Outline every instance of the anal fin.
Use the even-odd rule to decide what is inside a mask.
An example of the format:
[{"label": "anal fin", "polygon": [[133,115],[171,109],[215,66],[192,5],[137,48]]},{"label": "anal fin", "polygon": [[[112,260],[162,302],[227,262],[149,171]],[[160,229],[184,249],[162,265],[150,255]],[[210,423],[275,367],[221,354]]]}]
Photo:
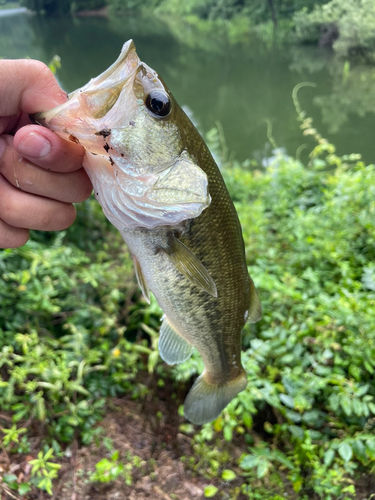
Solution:
[{"label": "anal fin", "polygon": [[140,265],[136,257],[133,254],[133,259],[135,270],[136,277],[140,288],[144,297],[148,304],[150,304],[150,296],[148,287],[146,282]]},{"label": "anal fin", "polygon": [[217,289],[215,283],[207,270],[196,256],[180,241],[176,237],[172,235],[170,241],[170,251],[166,252],[171,261],[174,265],[186,278],[215,298],[217,297]]},{"label": "anal fin", "polygon": [[192,354],[194,347],[187,342],[182,338],[168,320],[165,315],[160,329],[160,335],[158,345],[160,355],[163,360],[170,365],[182,363],[182,362],[187,360]]}]

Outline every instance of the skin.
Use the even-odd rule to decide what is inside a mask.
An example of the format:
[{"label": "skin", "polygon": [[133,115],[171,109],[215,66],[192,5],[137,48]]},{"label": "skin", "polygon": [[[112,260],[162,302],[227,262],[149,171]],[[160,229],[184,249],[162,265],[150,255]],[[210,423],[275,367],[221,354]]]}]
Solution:
[{"label": "skin", "polygon": [[30,60],[0,60],[0,248],[13,248],[21,246],[29,239],[29,229],[52,231],[65,229],[74,222],[76,214],[73,204],[88,199],[92,190],[92,185],[82,166],[84,151],[80,146],[65,141],[49,130],[31,124],[28,115],[42,109],[47,109],[63,103],[67,100],[66,94],[61,90],[51,71],[42,62]]}]

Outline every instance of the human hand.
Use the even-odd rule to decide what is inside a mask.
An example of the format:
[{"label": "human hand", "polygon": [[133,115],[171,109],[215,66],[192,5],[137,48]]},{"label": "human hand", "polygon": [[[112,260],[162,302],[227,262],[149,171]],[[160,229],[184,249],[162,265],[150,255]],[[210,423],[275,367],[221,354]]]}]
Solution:
[{"label": "human hand", "polygon": [[92,189],[91,183],[82,166],[84,150],[78,145],[65,141],[47,129],[36,125],[30,125],[29,114],[47,110],[66,101],[66,95],[60,88],[51,71],[42,62],[30,60],[0,60],[0,248],[11,248],[22,246],[29,239],[29,229],[49,231],[61,230],[70,226],[75,219],[76,213],[73,204],[88,199]]}]

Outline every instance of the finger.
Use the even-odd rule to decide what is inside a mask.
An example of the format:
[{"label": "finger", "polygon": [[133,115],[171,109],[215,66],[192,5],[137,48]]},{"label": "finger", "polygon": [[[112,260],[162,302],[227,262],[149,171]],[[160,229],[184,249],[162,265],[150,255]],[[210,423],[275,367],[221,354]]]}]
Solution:
[{"label": "finger", "polygon": [[2,155],[0,153],[0,173],[14,186],[29,193],[61,201],[67,203],[75,203],[82,202],[90,196],[92,189],[91,183],[86,173],[83,168],[72,172],[64,173],[49,171],[43,168],[37,166],[20,156],[13,147],[14,142],[12,137],[4,135],[0,139],[0,144],[5,141],[6,147]]},{"label": "finger", "polygon": [[66,101],[67,99],[66,93],[60,88],[53,74],[45,64],[39,61],[31,60],[0,60],[0,94],[2,97],[0,103],[0,116],[9,116],[14,115],[21,111],[29,114],[49,109]]},{"label": "finger", "polygon": [[75,209],[73,205],[23,192],[13,186],[0,174],[0,218],[9,225],[21,228],[26,228],[47,231],[53,231],[65,229],[74,222],[76,214]]},{"label": "finger", "polygon": [[0,249],[12,248],[16,248],[21,246],[25,244],[29,238],[29,230],[22,228],[17,228],[9,225],[0,219]]},{"label": "finger", "polygon": [[59,172],[68,172],[80,169],[82,165],[84,150],[81,146],[64,140],[49,130],[37,125],[29,125],[18,130],[14,138],[14,146],[20,154],[39,166],[51,170]]}]

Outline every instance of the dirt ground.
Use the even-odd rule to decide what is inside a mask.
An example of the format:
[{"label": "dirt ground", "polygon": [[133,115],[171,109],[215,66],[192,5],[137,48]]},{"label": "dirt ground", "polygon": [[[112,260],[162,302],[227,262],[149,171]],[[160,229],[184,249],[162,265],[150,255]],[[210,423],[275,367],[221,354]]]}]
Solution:
[{"label": "dirt ground", "polygon": [[[204,499],[204,487],[212,483],[219,488],[220,493],[215,496],[213,500],[245,500],[249,497],[239,492],[239,487],[243,480],[239,478],[229,484],[217,478],[213,480],[205,477],[205,471],[201,469],[194,471],[187,464],[189,457],[197,456],[192,447],[192,439],[187,435],[179,432],[179,425],[186,422],[177,412],[178,402],[154,400],[155,408],[152,401],[135,402],[128,398],[108,400],[106,415],[100,425],[104,430],[103,435],[110,440],[112,449],[119,451],[119,459],[125,464],[135,456],[140,457],[141,463],[137,466],[132,465],[131,480],[127,485],[123,477],[108,483],[92,482],[89,478],[97,463],[105,457],[110,457],[112,452],[103,445],[98,446],[93,443],[88,446],[81,446],[77,440],[66,452],[66,457],[59,461],[62,466],[59,472],[59,478],[54,483],[54,493],[53,497],[42,491],[21,497],[0,489],[0,500],[100,500],[187,500]],[[0,474],[12,472],[17,475],[20,481],[29,480],[31,467],[28,462],[37,454],[11,456],[2,448],[0,452]],[[357,493],[356,500],[373,500],[375,496],[375,477],[366,475],[356,483]],[[241,448],[235,443],[227,443],[223,441],[220,446],[228,453],[232,460],[222,468],[229,468],[237,472],[236,461],[245,450],[242,442]],[[39,422],[33,442],[33,448],[37,449],[43,436],[43,428]],[[291,489],[287,496],[288,500],[297,500],[298,496]],[[6,415],[0,413],[0,419],[7,419]],[[187,457],[184,463],[180,457]],[[318,499],[313,495],[310,500]]]},{"label": "dirt ground", "polygon": [[133,473],[133,484],[129,486],[125,485],[123,479],[115,481],[110,484],[91,483],[87,482],[88,473],[95,470],[95,465],[100,459],[109,454],[105,447],[97,448],[93,445],[78,451],[74,466],[66,468],[64,480],[60,481],[59,487],[60,491],[55,493],[55,498],[61,500],[141,500],[145,499],[162,500],[187,500],[203,497],[203,488],[207,484],[192,477],[190,471],[186,471],[184,466],[180,459],[181,455],[191,455],[190,438],[183,434],[177,433],[172,426],[161,422],[154,422],[155,415],[151,413],[147,415],[142,405],[126,400],[111,401],[114,407],[100,425],[105,429],[106,436],[112,440],[114,449],[119,451],[121,456],[126,456],[127,452],[140,457],[145,461],[146,465]]},{"label": "dirt ground", "polygon": [[[99,424],[104,430],[103,435],[111,440],[113,450],[118,450],[120,461],[126,464],[129,457],[138,456],[142,461],[141,466],[132,468],[131,485],[126,485],[123,477],[109,483],[93,482],[89,480],[90,474],[95,471],[95,465],[105,457],[110,458],[111,452],[102,445],[98,446],[93,443],[88,446],[81,446],[76,440],[67,451],[66,457],[58,462],[62,465],[59,473],[59,479],[54,482],[54,493],[52,500],[186,500],[204,498],[204,487],[210,484],[214,484],[221,489],[221,499],[232,499],[233,482],[229,484],[218,479],[214,481],[204,478],[201,474],[195,473],[180,460],[182,456],[191,457],[193,453],[190,437],[178,431],[179,425],[186,422],[177,412],[178,404],[163,402],[157,399],[157,412],[151,401],[135,402],[129,398],[109,400],[105,418]],[[29,479],[31,467],[28,461],[36,457],[31,453],[27,456],[7,454],[4,447],[0,453],[0,472],[16,474],[21,482]],[[39,490],[37,495],[28,493],[22,500],[46,500],[52,497],[46,493]],[[223,442],[223,446],[228,449],[234,461],[241,455],[241,450],[234,445]],[[31,440],[36,450],[43,435],[43,429],[39,422],[38,436]],[[17,497],[3,491],[0,499],[21,500]],[[244,495],[236,495],[236,500],[246,500]],[[1,414],[0,419],[7,416]]]}]

